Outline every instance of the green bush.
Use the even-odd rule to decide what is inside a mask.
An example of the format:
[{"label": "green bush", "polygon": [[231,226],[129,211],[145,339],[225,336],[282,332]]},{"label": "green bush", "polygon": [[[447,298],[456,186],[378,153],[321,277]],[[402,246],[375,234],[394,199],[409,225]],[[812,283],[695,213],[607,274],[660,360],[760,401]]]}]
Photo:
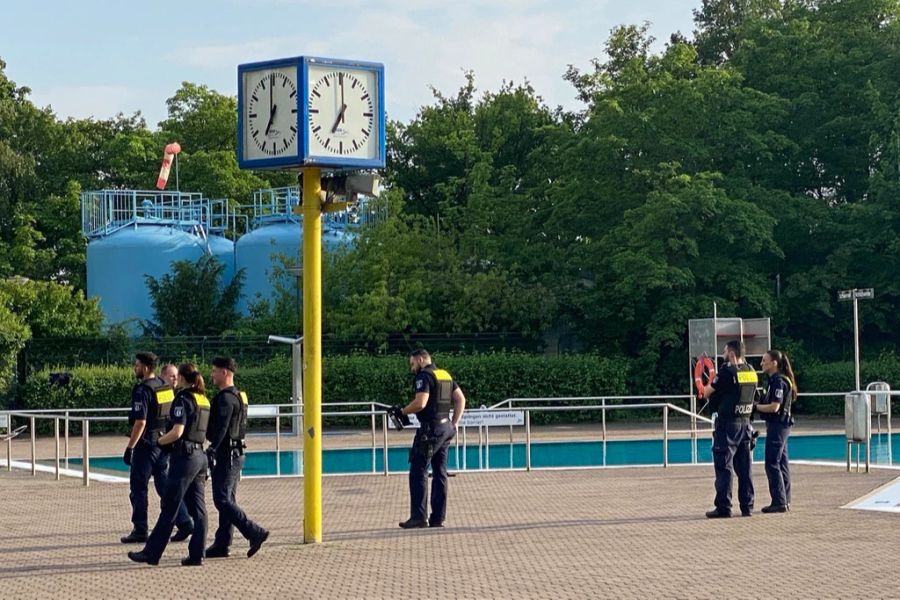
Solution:
[{"label": "green bush", "polygon": [[[437,363],[451,372],[466,394],[468,407],[489,406],[511,397],[543,397],[620,395],[625,393],[625,361],[590,355],[550,357],[509,353],[470,355],[442,355],[436,358]],[[134,378],[130,367],[90,366],[84,367],[46,369],[30,376],[22,396],[23,409],[128,407]],[[323,401],[392,404],[405,403],[410,400],[412,379],[405,356],[352,355],[348,356],[326,356],[323,362]],[[275,358],[262,366],[238,369],[236,384],[248,393],[251,404],[290,403],[291,369],[289,358]],[[541,415],[535,422],[590,420],[597,418],[597,414],[553,413]],[[49,372],[64,370],[72,372],[72,383],[66,387],[53,387],[48,383]],[[127,431],[125,424],[92,423],[93,431]],[[366,418],[346,419],[331,418],[325,421],[329,425],[368,423]],[[328,412],[348,409],[325,407]]]},{"label": "green bush", "polygon": [[[626,360],[587,354],[552,357],[513,353],[464,355],[444,354],[436,356],[436,363],[451,372],[466,394],[468,407],[490,406],[511,397],[570,397],[626,394]],[[85,366],[68,369],[59,367],[38,372],[29,378],[23,393],[23,409],[128,407],[134,378],[130,367]],[[398,404],[410,401],[412,379],[405,356],[350,355],[324,357],[323,401],[327,403],[340,402]],[[273,359],[263,365],[239,369],[236,379],[237,385],[248,392],[251,404],[276,404],[290,402],[291,378],[290,360],[286,357]],[[797,365],[798,386],[802,392],[846,392],[854,387],[853,362]],[[886,354],[862,364],[862,382],[887,381],[894,390],[900,388],[900,356]],[[843,414],[843,397],[831,399],[802,399],[798,406],[798,414],[839,416]],[[534,414],[534,424],[599,420],[599,413],[557,413]],[[49,372],[68,370],[73,374],[71,385],[61,388],[48,384]],[[368,418],[325,418],[326,426],[366,425]],[[91,431],[128,431],[125,424],[94,423]],[[612,412],[609,419],[645,419],[649,414],[640,412]],[[359,410],[365,407],[326,407],[324,411]],[[272,427],[271,422],[257,422],[256,427]],[[900,402],[895,399],[892,410],[900,410]],[[210,397],[216,392],[210,385]]]},{"label": "green bush", "polygon": [[[847,392],[855,389],[855,370],[852,360],[841,362],[820,363],[807,366],[795,365],[798,387],[801,392]],[[861,362],[860,369],[861,387],[865,388],[869,382],[880,381],[888,383],[892,390],[900,389],[900,357],[892,353],[885,353],[875,359]],[[800,399],[797,414],[824,415],[843,415],[845,399],[841,396],[832,398],[816,398]],[[892,414],[896,414],[900,407],[900,398],[894,397],[892,401]]]}]

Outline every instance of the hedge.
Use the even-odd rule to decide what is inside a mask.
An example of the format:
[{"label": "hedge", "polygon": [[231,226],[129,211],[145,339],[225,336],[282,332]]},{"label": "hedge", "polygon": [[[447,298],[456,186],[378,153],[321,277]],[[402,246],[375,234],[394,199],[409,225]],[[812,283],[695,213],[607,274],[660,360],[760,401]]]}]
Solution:
[{"label": "hedge", "polygon": [[[435,362],[451,372],[466,394],[468,407],[489,406],[510,397],[543,397],[621,395],[626,393],[626,362],[619,358],[608,358],[590,354],[551,357],[513,353],[442,355]],[[134,379],[131,367],[87,366],[68,369],[61,367],[43,370],[30,377],[21,397],[20,409],[45,409],[127,407]],[[396,404],[409,402],[412,378],[406,356],[326,356],[323,362],[323,401]],[[289,403],[291,388],[290,359],[276,358],[259,367],[239,368],[235,383],[248,393],[251,404]],[[598,415],[571,413],[547,413],[535,418],[535,423],[560,421],[595,420]],[[71,384],[65,388],[49,385],[49,372],[65,370],[72,373]],[[326,425],[361,425],[369,421],[365,418],[326,418]],[[92,431],[127,431],[125,424],[92,423]]]},{"label": "hedge", "polygon": [[[585,354],[561,356],[547,356],[512,353],[458,355],[442,354],[435,359],[437,363],[451,372],[466,394],[468,407],[489,406],[511,397],[549,397],[613,395],[627,395],[627,362],[621,358]],[[19,405],[21,409],[127,407],[134,380],[131,367],[85,366],[68,369],[61,367],[41,371],[28,378]],[[405,356],[342,355],[324,357],[323,402],[341,402],[397,404],[407,402],[411,396],[411,377]],[[252,404],[289,403],[291,384],[290,359],[276,358],[261,366],[239,369],[236,380],[238,386],[247,391]],[[845,392],[854,388],[853,362],[795,365],[800,392]],[[886,354],[862,364],[862,382],[885,381],[894,389],[900,388],[900,356]],[[839,416],[843,414],[843,397],[829,399],[802,399],[797,408],[798,414]],[[599,420],[598,413],[559,412],[533,415],[534,424]],[[48,384],[49,372],[68,370],[73,374],[70,386],[61,388]],[[326,426],[363,425],[369,421],[365,418],[327,418]],[[649,415],[635,412],[609,413],[609,419],[643,419]],[[97,422],[91,427],[98,431],[125,431],[126,427]],[[900,412],[900,399],[894,398],[892,409]],[[327,412],[339,410],[328,406]]]},{"label": "hedge", "polygon": [[[806,366],[794,364],[800,392],[846,392],[855,389],[855,370],[853,361],[841,361],[843,362],[819,363]],[[860,364],[861,387],[864,389],[869,382],[879,381],[888,383],[893,391],[900,389],[900,357],[892,353],[885,353],[875,359],[865,361]],[[815,398],[801,399],[799,403],[798,414],[823,415],[844,415],[844,400],[841,396],[832,398]],[[894,415],[900,409],[900,398],[895,396],[892,400],[891,410]]]}]

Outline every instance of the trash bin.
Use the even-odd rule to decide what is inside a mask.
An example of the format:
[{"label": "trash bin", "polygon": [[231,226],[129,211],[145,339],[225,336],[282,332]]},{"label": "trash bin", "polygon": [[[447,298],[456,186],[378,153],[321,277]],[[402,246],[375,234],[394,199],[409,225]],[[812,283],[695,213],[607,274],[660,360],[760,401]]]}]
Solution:
[{"label": "trash bin", "polygon": [[847,442],[847,470],[850,471],[851,459],[851,444],[857,444],[857,471],[859,471],[859,444],[866,444],[866,472],[869,472],[871,428],[871,400],[869,394],[865,392],[858,391],[845,394],[845,426]]},{"label": "trash bin", "polygon": [[859,442],[868,442],[871,432],[871,402],[869,394],[865,392],[852,392],[845,395],[845,422],[846,436],[848,441]]}]

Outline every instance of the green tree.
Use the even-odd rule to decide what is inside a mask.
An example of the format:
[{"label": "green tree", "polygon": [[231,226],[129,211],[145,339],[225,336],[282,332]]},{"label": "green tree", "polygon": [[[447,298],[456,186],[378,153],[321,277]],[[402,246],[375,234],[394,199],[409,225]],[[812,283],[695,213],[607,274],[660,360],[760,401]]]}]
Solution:
[{"label": "green tree", "polygon": [[239,271],[228,285],[223,285],[222,278],[224,267],[214,256],[205,255],[196,262],[186,261],[173,261],[172,272],[156,279],[151,276],[145,276],[148,291],[151,297],[157,326],[164,335],[183,336],[206,335],[217,335],[233,328],[239,317],[235,308],[243,280],[243,271]]},{"label": "green tree", "polygon": [[17,276],[0,281],[0,293],[5,297],[8,308],[21,318],[34,337],[73,337],[99,335],[103,320],[103,314],[96,299],[86,300],[84,293],[67,285],[51,282],[30,280]]},{"label": "green tree", "polygon": [[16,357],[31,336],[31,332],[21,316],[16,313],[11,307],[12,302],[3,289],[0,289],[0,400],[8,396],[16,367]]}]

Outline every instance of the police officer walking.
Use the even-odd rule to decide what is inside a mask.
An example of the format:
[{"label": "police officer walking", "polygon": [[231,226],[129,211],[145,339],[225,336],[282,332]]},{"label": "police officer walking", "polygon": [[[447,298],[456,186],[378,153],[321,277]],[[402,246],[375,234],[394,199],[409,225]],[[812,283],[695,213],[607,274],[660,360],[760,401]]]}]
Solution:
[{"label": "police officer walking", "polygon": [[713,453],[715,472],[715,509],[706,513],[707,518],[731,517],[732,501],[732,480],[735,472],[738,480],[738,499],[742,516],[751,516],[754,504],[754,492],[752,480],[751,427],[750,422],[758,380],[755,370],[743,360],[744,346],[740,340],[728,341],[723,351],[726,364],[704,390],[704,396],[710,398],[711,411],[716,414],[713,437]]},{"label": "police officer walking", "polygon": [[[123,455],[123,461],[130,466],[130,495],[133,529],[128,535],[121,538],[122,543],[146,543],[148,532],[148,488],[151,475],[158,495],[162,498],[166,484],[169,460],[157,445],[157,440],[163,433],[174,397],[173,387],[154,373],[159,361],[155,354],[147,352],[137,352],[133,366],[134,375],[139,381],[133,388],[129,423],[132,428],[128,444]],[[178,528],[177,539],[186,539],[195,527],[186,509],[183,505],[178,512],[176,523]]]},{"label": "police officer walking", "polygon": [[[455,437],[458,424],[465,409],[465,396],[449,373],[434,366],[430,354],[424,349],[413,351],[409,358],[410,369],[415,374],[413,399],[407,406],[391,409],[404,417],[415,413],[420,423],[410,450],[409,486],[411,502],[410,518],[398,525],[405,529],[428,527],[442,527],[445,520],[448,485],[447,461],[450,442]],[[431,513],[426,522],[427,468],[430,461],[433,477],[431,492]],[[452,421],[450,417],[451,405],[453,410]]]},{"label": "police officer walking", "polygon": [[179,505],[183,501],[194,520],[194,528],[188,545],[189,555],[180,562],[185,566],[197,566],[202,564],[207,526],[207,516],[205,504],[205,483],[207,476],[207,462],[203,449],[211,406],[205,394],[205,381],[192,363],[184,363],[178,369],[178,392],[173,401],[168,421],[169,429],[158,441],[159,446],[172,453],[171,472],[163,497],[160,515],[141,552],[129,552],[127,557],[133,561],[158,565],[174,526]]},{"label": "police officer walking", "polygon": [[768,376],[768,384],[765,395],[756,408],[766,423],[765,467],[772,504],[761,509],[762,513],[783,513],[788,511],[791,501],[791,480],[788,460],[787,441],[794,421],[792,415],[792,405],[797,396],[797,388],[792,367],[787,355],[777,350],[769,350],[762,356],[762,369]]},{"label": "police officer walking", "polygon": [[234,376],[237,366],[233,358],[219,357],[213,360],[212,381],[220,391],[211,401],[211,415],[207,435],[210,444],[207,451],[211,467],[213,501],[219,513],[219,522],[213,544],[204,552],[207,558],[228,557],[235,526],[250,543],[247,557],[255,555],[269,536],[269,532],[248,518],[236,501],[236,490],[244,461],[245,437],[248,412],[248,401],[246,393],[238,390],[234,384]]}]

